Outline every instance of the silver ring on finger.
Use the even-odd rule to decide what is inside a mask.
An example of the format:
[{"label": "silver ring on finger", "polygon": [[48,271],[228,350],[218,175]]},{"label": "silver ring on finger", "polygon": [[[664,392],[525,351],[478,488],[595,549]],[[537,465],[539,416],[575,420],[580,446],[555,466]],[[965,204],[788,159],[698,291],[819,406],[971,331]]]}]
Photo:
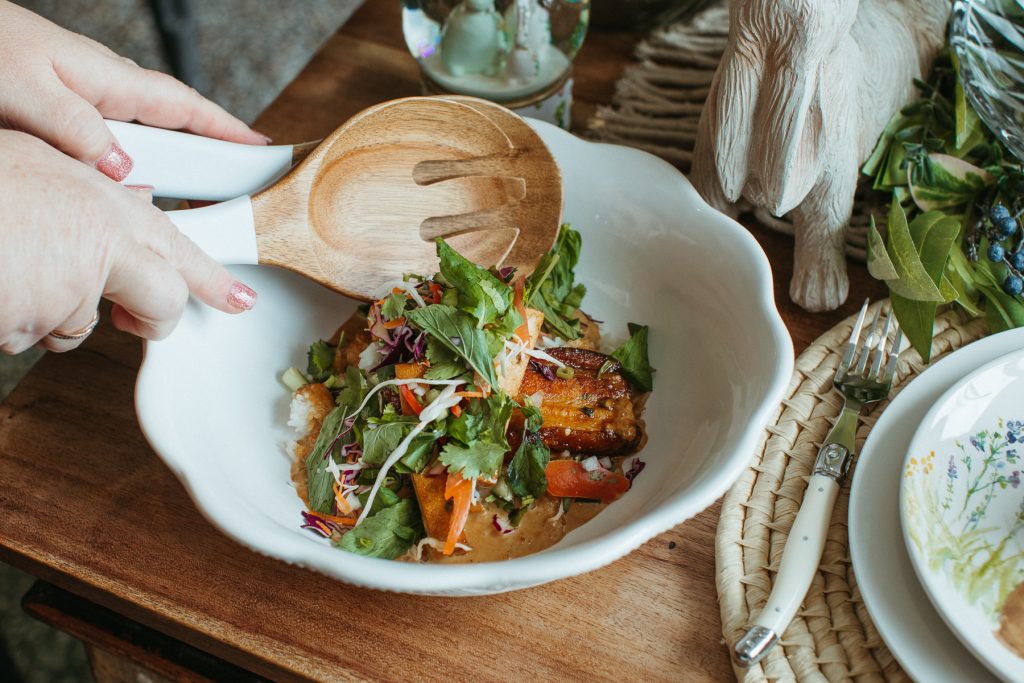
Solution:
[{"label": "silver ring on finger", "polygon": [[71,331],[52,330],[48,336],[61,340],[66,340],[77,341],[85,339],[92,333],[99,323],[100,317],[98,308],[89,323],[78,329]]}]

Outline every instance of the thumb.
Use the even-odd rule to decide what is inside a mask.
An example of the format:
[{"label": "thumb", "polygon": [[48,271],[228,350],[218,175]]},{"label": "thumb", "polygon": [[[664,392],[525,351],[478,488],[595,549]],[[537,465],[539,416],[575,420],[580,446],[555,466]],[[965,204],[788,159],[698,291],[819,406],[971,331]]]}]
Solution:
[{"label": "thumb", "polygon": [[133,168],[133,161],[118,143],[106,125],[100,113],[94,106],[66,87],[61,82],[52,86],[45,101],[48,111],[36,130],[30,131],[72,157],[92,166],[118,183],[125,179]]}]

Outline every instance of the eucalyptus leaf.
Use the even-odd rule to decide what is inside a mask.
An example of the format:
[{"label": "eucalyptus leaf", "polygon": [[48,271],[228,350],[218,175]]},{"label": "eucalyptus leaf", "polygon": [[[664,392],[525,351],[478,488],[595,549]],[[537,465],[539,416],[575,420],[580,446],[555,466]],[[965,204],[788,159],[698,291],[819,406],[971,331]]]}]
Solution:
[{"label": "eucalyptus leaf", "polygon": [[926,363],[930,360],[934,321],[938,304],[935,302],[917,301],[906,298],[891,292],[890,299],[894,313],[904,334]]},{"label": "eucalyptus leaf", "polygon": [[943,300],[943,296],[936,283],[922,262],[908,225],[906,215],[898,202],[894,198],[890,210],[888,224],[888,239],[887,252],[893,266],[899,275],[898,279],[886,280],[892,292],[910,300],[939,302]]},{"label": "eucalyptus leaf", "polygon": [[899,274],[895,266],[887,253],[884,241],[876,226],[874,218],[872,215],[867,240],[867,268],[872,277],[884,281],[898,279]]}]

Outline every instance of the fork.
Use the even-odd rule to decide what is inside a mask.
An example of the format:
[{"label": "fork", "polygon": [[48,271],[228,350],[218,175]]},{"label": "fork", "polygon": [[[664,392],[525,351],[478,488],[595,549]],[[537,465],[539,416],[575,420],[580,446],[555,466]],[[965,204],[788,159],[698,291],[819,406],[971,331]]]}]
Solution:
[{"label": "fork", "polygon": [[[880,305],[862,342],[860,338],[870,301],[866,300],[860,311],[832,383],[844,398],[842,412],[819,449],[800,509],[789,533],[770,596],[764,608],[734,648],[733,656],[739,666],[748,667],[762,660],[777,643],[802,603],[820,562],[834,505],[854,454],[857,420],[863,406],[885,399],[890,391],[901,348],[902,333],[890,308],[879,331]],[[891,344],[887,344],[891,330],[895,330]]]}]

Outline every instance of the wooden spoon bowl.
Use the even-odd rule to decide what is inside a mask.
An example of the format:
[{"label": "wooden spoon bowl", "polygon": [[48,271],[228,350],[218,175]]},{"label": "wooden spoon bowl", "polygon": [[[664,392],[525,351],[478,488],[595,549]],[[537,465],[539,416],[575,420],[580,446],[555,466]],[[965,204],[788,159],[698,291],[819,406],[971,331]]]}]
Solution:
[{"label": "wooden spoon bowl", "polygon": [[[556,240],[562,199],[560,176],[553,158],[527,124],[513,114],[441,98],[410,98],[377,105],[355,116],[325,140],[277,184],[252,196],[258,262],[295,270],[347,295],[365,299],[375,297],[382,286],[406,273],[434,273],[438,266],[434,242],[437,237],[449,238],[453,246],[481,265],[531,269]],[[516,140],[502,128],[508,124]]]}]

